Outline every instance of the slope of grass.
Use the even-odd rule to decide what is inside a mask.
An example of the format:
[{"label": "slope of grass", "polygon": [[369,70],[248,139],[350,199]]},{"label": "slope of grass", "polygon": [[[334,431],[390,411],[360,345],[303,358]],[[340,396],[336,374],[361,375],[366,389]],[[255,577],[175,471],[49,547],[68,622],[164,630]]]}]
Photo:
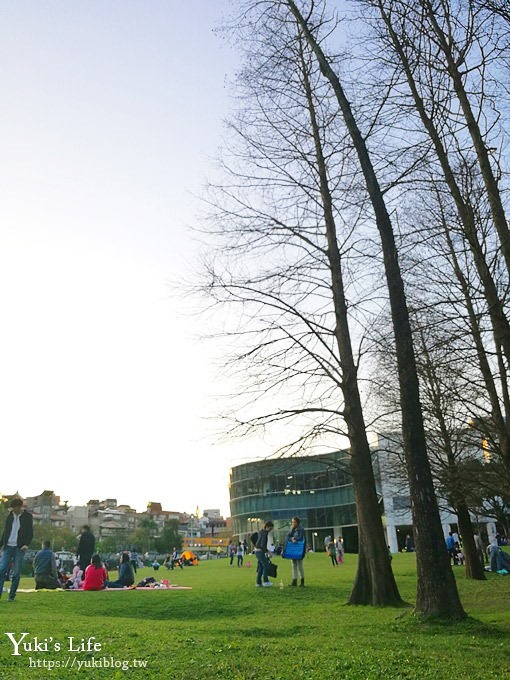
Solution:
[{"label": "slope of grass", "polygon": [[[455,569],[461,595],[469,619],[453,625],[418,622],[409,607],[381,609],[345,605],[354,576],[355,557],[348,555],[346,564],[334,569],[325,554],[314,554],[305,558],[306,588],[290,588],[290,564],[278,559],[279,573],[274,588],[255,588],[255,560],[248,558],[252,567],[229,567],[227,559],[202,563],[197,567],[155,574],[160,579],[169,576],[171,583],[193,586],[191,591],[137,591],[82,593],[52,592],[20,593],[14,603],[8,603],[5,594],[0,603],[0,615],[3,627],[0,633],[0,678],[74,678],[88,673],[91,678],[118,678],[126,676],[149,678],[264,678],[279,679],[332,677],[339,678],[505,678],[510,642],[510,577],[488,574],[487,582],[466,581],[461,567]],[[401,595],[411,605],[416,594],[414,555],[396,555],[393,564]],[[26,631],[25,642],[47,642],[48,651],[34,649],[15,655],[7,631],[18,637]],[[69,637],[73,637],[73,648],[79,647],[83,637],[85,649],[90,635],[102,649],[78,652],[69,651]],[[32,579],[23,579],[20,587],[31,587]],[[135,661],[148,664],[145,669],[133,668]],[[138,576],[153,575],[153,570],[145,569]],[[279,589],[280,575],[286,587]]]}]

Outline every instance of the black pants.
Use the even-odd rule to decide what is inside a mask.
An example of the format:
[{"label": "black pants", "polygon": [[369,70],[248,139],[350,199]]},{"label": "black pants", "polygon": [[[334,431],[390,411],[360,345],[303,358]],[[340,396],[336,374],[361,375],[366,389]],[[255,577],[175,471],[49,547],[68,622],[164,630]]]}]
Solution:
[{"label": "black pants", "polygon": [[35,581],[36,585],[35,586],[36,590],[39,589],[55,589],[59,587],[59,583],[57,579],[53,576],[48,574],[43,574],[41,575],[35,575]]}]

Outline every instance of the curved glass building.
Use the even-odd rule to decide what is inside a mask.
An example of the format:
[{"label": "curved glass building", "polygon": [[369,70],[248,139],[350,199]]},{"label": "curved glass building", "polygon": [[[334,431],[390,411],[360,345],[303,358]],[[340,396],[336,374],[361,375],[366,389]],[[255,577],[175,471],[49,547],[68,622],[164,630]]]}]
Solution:
[{"label": "curved glass building", "polygon": [[230,470],[230,505],[233,534],[242,540],[261,527],[266,520],[271,519],[275,526],[274,531],[275,539],[283,542],[293,516],[298,516],[305,531],[308,544],[315,550],[324,550],[324,541],[327,536],[344,538],[344,547],[347,552],[357,552],[358,546],[356,512],[353,489],[348,467],[349,462],[347,452],[338,451],[332,453],[302,457],[267,459],[239,465]]},{"label": "curved glass building", "polygon": [[[261,527],[270,518],[275,524],[274,536],[282,545],[293,515],[300,517],[308,543],[314,550],[324,550],[325,537],[343,538],[345,552],[358,552],[358,538],[355,499],[349,468],[349,450],[343,450],[320,455],[260,460],[233,467],[230,472],[230,505],[233,535],[242,540]],[[397,434],[379,434],[372,448],[374,473],[382,518],[388,546],[391,552],[402,551],[413,534],[413,525],[410,494],[405,469],[401,462],[402,454],[401,435]],[[472,519],[484,541],[490,541],[496,532],[496,525],[489,518],[473,515]],[[445,537],[451,531],[458,531],[456,515],[446,507],[448,501],[444,498],[440,515]]]}]

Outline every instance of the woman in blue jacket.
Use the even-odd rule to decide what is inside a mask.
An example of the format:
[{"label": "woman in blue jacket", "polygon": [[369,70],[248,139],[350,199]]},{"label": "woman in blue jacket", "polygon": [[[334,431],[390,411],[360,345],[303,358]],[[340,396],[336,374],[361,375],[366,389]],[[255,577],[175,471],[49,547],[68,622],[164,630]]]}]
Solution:
[{"label": "woman in blue jacket", "polygon": [[[291,529],[287,535],[286,540],[294,543],[305,540],[304,530],[300,524],[300,519],[297,517],[293,517],[291,521]],[[303,559],[292,559],[292,579],[291,586],[297,586],[298,572],[300,577],[300,586],[304,588],[304,576]]]}]

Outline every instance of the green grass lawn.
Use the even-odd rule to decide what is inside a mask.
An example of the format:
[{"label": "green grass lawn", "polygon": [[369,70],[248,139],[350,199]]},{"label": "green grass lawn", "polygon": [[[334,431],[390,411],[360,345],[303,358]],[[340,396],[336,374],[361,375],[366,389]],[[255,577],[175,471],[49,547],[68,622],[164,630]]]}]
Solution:
[{"label": "green grass lawn", "polygon": [[[346,606],[355,570],[355,556],[346,555],[346,564],[334,569],[325,554],[312,554],[305,559],[306,588],[290,588],[290,564],[278,558],[279,573],[273,588],[255,588],[255,560],[248,558],[252,568],[230,567],[226,558],[171,572],[160,569],[157,574],[147,567],[138,576],[152,575],[194,588],[188,591],[133,591],[77,593],[55,592],[19,593],[14,603],[7,602],[5,593],[0,602],[0,678],[121,678],[126,676],[158,679],[253,678],[291,680],[295,678],[402,678],[471,679],[510,678],[510,576],[488,575],[487,582],[466,581],[461,567],[455,568],[462,600],[470,618],[454,625],[419,623],[408,608],[381,609]],[[393,565],[402,597],[412,605],[415,594],[415,566],[413,553],[394,556]],[[17,640],[24,631],[28,634],[24,641],[48,642],[48,651],[23,651],[17,656],[6,632],[13,633]],[[75,648],[92,635],[102,648],[98,651],[68,652],[69,637],[73,638]],[[104,662],[120,664],[130,662],[130,670],[86,666]],[[20,587],[32,587],[32,579],[23,578]],[[132,668],[135,661],[146,662],[146,669]],[[74,663],[74,668],[47,667]],[[281,574],[286,587],[278,588]]]}]

